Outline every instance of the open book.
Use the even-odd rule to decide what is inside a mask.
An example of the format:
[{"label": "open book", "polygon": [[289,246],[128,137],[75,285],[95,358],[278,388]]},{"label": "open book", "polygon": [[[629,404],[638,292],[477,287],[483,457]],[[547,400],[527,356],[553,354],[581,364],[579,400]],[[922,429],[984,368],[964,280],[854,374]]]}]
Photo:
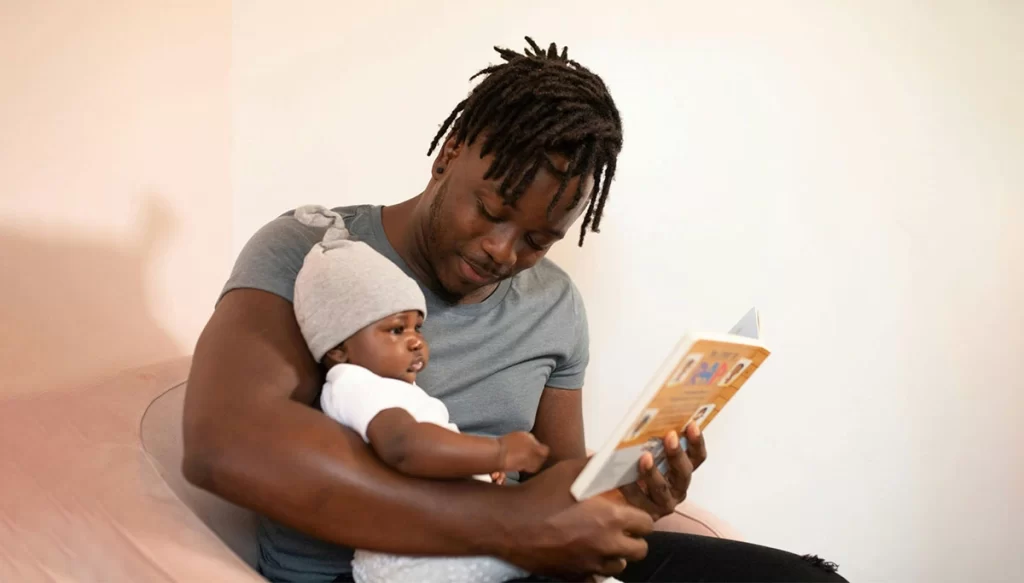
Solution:
[{"label": "open book", "polygon": [[650,451],[662,472],[668,470],[662,440],[669,431],[681,432],[691,422],[697,423],[702,430],[710,423],[771,353],[760,341],[760,322],[758,310],[754,307],[726,334],[688,334],[684,336],[610,436],[608,443],[591,459],[571,487],[571,492],[577,500],[582,500],[636,481],[638,477],[638,462],[643,453]]}]

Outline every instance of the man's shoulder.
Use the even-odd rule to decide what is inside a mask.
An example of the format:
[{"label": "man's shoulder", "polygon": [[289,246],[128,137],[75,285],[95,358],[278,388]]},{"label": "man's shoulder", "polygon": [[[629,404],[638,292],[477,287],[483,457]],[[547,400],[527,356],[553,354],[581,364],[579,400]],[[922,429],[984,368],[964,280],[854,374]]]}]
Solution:
[{"label": "man's shoulder", "polygon": [[[334,207],[330,209],[342,216],[348,227],[351,223],[363,220],[369,217],[375,207],[370,204],[360,204],[358,205],[353,205]],[[313,227],[305,225],[294,219],[295,209],[293,208],[283,213],[268,223],[267,226],[278,224],[287,224],[288,227],[292,227],[310,232],[322,234],[326,229],[322,227]]]},{"label": "man's shoulder", "polygon": [[531,268],[517,275],[513,285],[526,295],[543,298],[549,302],[565,303],[573,306],[582,305],[582,298],[578,289],[569,274],[553,261],[547,258],[543,258]]},{"label": "man's shoulder", "polygon": [[[252,288],[268,291],[291,301],[293,296],[294,281],[310,249],[323,238],[326,229],[322,227],[313,227],[294,220],[294,209],[283,213],[263,226],[251,237],[238,255],[231,274],[223,289],[220,297],[233,289]],[[346,225],[358,236],[371,222],[365,219],[372,213],[372,205],[353,205],[333,208],[345,219]]]},{"label": "man's shoulder", "polygon": [[[293,247],[304,256],[314,244],[322,240],[326,228],[306,225],[294,219],[295,208],[283,213],[260,228],[248,242],[247,246],[278,248]],[[372,212],[372,205],[350,205],[331,209],[343,217],[347,226],[352,227],[354,223],[359,223]]]},{"label": "man's shoulder", "polygon": [[[354,217],[370,213],[375,206],[371,204],[358,204],[354,205],[350,205],[334,207],[330,209],[348,220]],[[276,218],[293,217],[296,209],[294,208],[283,213]]]},{"label": "man's shoulder", "polygon": [[539,285],[552,288],[563,289],[575,286],[569,274],[552,260],[545,257],[540,260],[532,267],[520,273],[521,279],[534,285]]}]

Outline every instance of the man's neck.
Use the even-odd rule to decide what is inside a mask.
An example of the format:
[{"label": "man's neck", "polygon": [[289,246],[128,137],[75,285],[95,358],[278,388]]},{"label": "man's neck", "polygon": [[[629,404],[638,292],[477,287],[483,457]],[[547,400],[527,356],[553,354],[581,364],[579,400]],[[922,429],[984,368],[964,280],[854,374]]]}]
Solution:
[{"label": "man's neck", "polygon": [[425,233],[414,222],[416,208],[420,201],[420,195],[396,205],[383,207],[381,218],[385,235],[390,244],[411,270],[416,278],[430,289],[434,290],[440,285],[427,259]]},{"label": "man's neck", "polygon": [[463,297],[455,297],[444,289],[428,259],[428,234],[429,224],[425,221],[429,214],[428,209],[418,209],[421,202],[421,195],[398,204],[382,208],[382,221],[384,231],[389,243],[408,266],[415,277],[429,289],[445,301],[452,304],[463,304],[478,303],[484,301],[497,289],[497,285],[489,286]]}]

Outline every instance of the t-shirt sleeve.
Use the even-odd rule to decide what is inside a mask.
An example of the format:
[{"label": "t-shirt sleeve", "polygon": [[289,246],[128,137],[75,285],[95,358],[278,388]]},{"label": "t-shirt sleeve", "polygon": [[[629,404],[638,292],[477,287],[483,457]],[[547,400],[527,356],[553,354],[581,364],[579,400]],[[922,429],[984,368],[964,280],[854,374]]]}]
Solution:
[{"label": "t-shirt sleeve", "polygon": [[574,321],[567,328],[573,331],[568,340],[569,345],[565,356],[556,360],[555,367],[547,382],[548,387],[563,389],[581,389],[584,385],[586,369],[589,363],[589,329],[586,310],[581,295],[576,287],[570,283],[572,304],[571,316]]},{"label": "t-shirt sleeve", "polygon": [[421,390],[403,382],[379,377],[367,371],[348,370],[344,382],[325,382],[321,396],[321,409],[326,415],[357,432],[365,442],[369,442],[367,431],[370,422],[381,412],[388,409],[399,408],[409,411],[417,408],[413,404]]},{"label": "t-shirt sleeve", "polygon": [[293,300],[294,286],[297,275],[303,264],[305,256],[322,235],[322,230],[309,228],[288,215],[280,217],[268,223],[253,235],[243,248],[217,301],[230,291],[241,288],[253,288],[273,293],[289,301]]}]

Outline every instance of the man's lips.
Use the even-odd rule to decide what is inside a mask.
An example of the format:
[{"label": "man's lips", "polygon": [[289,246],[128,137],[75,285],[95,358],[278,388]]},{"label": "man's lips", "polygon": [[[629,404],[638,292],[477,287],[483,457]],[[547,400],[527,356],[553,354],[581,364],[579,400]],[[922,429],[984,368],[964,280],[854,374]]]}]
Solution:
[{"label": "man's lips", "polygon": [[489,283],[501,279],[502,275],[485,269],[470,261],[464,258],[460,258],[460,264],[461,270],[466,278],[479,284]]}]

